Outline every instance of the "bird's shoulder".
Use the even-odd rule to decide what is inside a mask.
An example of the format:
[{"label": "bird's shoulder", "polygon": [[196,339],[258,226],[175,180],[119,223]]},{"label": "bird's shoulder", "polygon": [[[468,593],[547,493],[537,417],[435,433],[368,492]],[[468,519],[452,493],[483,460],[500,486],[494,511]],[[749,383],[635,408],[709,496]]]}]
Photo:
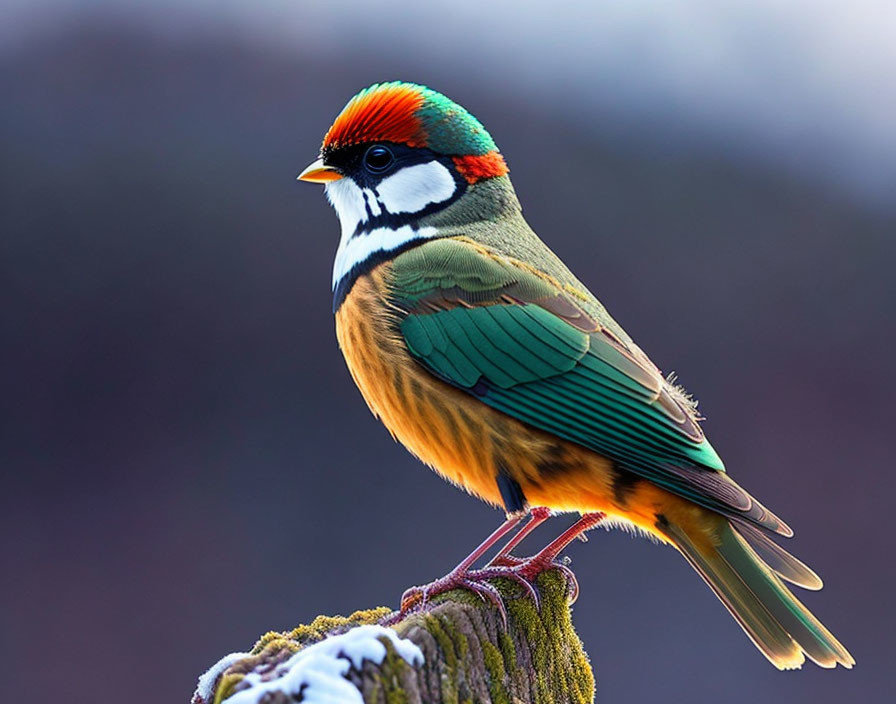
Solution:
[{"label": "bird's shoulder", "polygon": [[507,255],[464,236],[437,239],[411,249],[396,257],[390,265],[389,285],[393,298],[409,309],[432,310],[497,304],[537,304],[582,331],[595,332],[603,327],[596,316],[588,312],[593,297],[587,290],[561,280],[526,261]]},{"label": "bird's shoulder", "polygon": [[695,440],[703,440],[695,405],[685,391],[674,385],[628,336],[618,334],[615,326],[606,325],[592,310],[590,293],[529,263],[462,236],[432,241],[403,253],[392,262],[389,280],[390,296],[401,317],[401,329],[408,344],[431,365],[441,365],[443,371],[466,383],[478,380],[482,365],[468,365],[469,358],[480,358],[484,350],[500,350],[523,365],[505,365],[499,372],[489,365],[493,376],[501,376],[504,386],[567,372],[591,358],[599,360],[645,393]]}]

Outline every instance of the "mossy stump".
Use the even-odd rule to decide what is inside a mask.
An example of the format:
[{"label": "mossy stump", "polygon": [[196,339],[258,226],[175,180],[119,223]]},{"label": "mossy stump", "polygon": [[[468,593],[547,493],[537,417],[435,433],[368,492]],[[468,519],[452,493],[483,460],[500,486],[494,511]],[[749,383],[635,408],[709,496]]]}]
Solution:
[{"label": "mossy stump", "polygon": [[[537,583],[541,598],[540,610],[519,586],[501,578],[493,582],[504,597],[507,608],[507,628],[495,606],[464,590],[451,591],[432,600],[423,608],[393,623],[394,614],[386,607],[356,612],[348,617],[317,617],[312,623],[282,633],[270,632],[262,636],[250,652],[225,657],[203,677],[192,704],[219,704],[229,702],[267,704],[336,701],[394,704],[538,704],[582,703],[594,700],[594,680],[591,666],[571,622],[568,583],[563,573],[553,570],[539,576]],[[380,637],[379,656],[369,656],[370,645],[347,645],[343,653],[337,639],[358,626],[389,623],[399,640]],[[317,644],[316,651],[331,645],[324,660],[316,653],[297,666],[298,654]],[[334,662],[338,671],[333,680],[321,679],[333,675]],[[408,648],[423,657],[408,657]]]}]

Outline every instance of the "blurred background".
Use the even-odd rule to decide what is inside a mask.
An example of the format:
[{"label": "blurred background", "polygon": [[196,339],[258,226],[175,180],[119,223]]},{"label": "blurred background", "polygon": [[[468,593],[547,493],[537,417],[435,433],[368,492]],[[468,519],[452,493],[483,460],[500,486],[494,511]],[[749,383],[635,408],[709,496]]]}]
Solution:
[{"label": "blurred background", "polygon": [[[797,529],[790,547],[827,579],[824,592],[801,595],[859,660],[855,671],[779,673],[765,662],[701,581],[675,552],[623,534],[598,532],[569,551],[583,591],[573,617],[595,665],[599,702],[881,701],[893,688],[896,567],[892,536],[896,224],[896,8],[888,1],[833,2],[550,3],[529,8],[517,2],[431,4],[196,0],[6,0],[0,25],[0,522],[0,658],[7,701],[188,702],[198,674],[227,652],[249,648],[261,632],[378,604],[396,605],[403,589],[446,573],[502,516],[441,481],[412,459],[369,414],[346,371],[334,337],[329,282],[339,226],[320,189],[295,182],[339,109],[360,87],[395,78],[426,83],[456,99],[481,119],[504,152],[530,224],[578,273],[664,371],[677,371],[708,417],[704,426],[734,476]],[[536,537],[545,541],[570,519],[560,519]]]}]

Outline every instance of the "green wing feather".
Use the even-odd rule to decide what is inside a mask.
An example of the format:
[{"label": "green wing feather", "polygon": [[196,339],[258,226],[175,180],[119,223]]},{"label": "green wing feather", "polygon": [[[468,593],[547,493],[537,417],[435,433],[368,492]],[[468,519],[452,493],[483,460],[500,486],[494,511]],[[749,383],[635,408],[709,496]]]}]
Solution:
[{"label": "green wing feather", "polygon": [[694,408],[665,381],[659,371],[639,349],[625,344],[576,304],[574,293],[565,291],[555,281],[513,261],[493,255],[466,241],[443,238],[414,248],[394,259],[390,292],[396,308],[401,311],[400,329],[410,353],[433,374],[479,398],[482,402],[517,419],[611,458],[616,465],[708,508],[787,535],[790,529],[725,475],[722,462],[700,430]]}]

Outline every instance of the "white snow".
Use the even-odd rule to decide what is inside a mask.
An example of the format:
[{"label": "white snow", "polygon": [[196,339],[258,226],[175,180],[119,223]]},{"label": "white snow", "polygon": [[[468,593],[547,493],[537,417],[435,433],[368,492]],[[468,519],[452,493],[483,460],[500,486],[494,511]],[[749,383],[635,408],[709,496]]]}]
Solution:
[{"label": "white snow", "polygon": [[193,697],[193,702],[211,702],[214,694],[214,686],[219,676],[229,667],[236,662],[250,655],[249,653],[239,652],[227,654],[200,676]]},{"label": "white snow", "polygon": [[[250,686],[236,692],[225,700],[227,704],[255,704],[268,692],[281,691],[289,695],[301,694],[306,704],[363,704],[361,693],[345,676],[351,667],[359,670],[366,659],[380,665],[388,652],[381,639],[388,639],[400,657],[413,666],[422,664],[424,660],[422,652],[415,644],[398,636],[393,630],[375,625],[363,625],[337,636],[333,636],[303,649],[275,668],[272,674],[248,673],[242,681]],[[229,658],[246,654],[234,654],[225,657],[201,677],[197,693],[204,687],[209,691],[217,676],[238,657],[221,666]]]}]

